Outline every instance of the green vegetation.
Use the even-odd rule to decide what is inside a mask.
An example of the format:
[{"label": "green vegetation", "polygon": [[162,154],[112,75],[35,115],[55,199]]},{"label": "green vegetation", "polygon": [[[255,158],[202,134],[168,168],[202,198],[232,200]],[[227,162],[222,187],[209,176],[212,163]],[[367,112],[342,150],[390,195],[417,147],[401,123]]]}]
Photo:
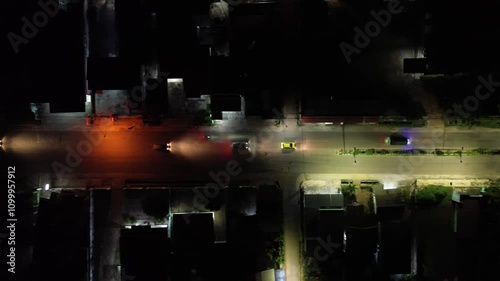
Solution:
[{"label": "green vegetation", "polygon": [[361,188],[363,190],[367,190],[371,192],[373,192],[373,188],[370,184],[370,186],[366,185],[361,185],[360,189]]},{"label": "green vegetation", "polygon": [[406,202],[410,202],[411,198],[411,187],[409,186],[403,186],[405,187],[401,187],[401,192],[403,201]]},{"label": "green vegetation", "polygon": [[136,223],[137,221],[137,219],[133,216],[129,214],[123,214],[122,216],[124,224],[125,225],[132,225]]},{"label": "green vegetation", "polygon": [[164,219],[169,212],[169,200],[168,195],[160,190],[150,190],[146,192],[146,193],[141,202],[143,211],[147,215],[152,217],[156,219]]},{"label": "green vegetation", "polygon": [[342,185],[341,187],[341,191],[344,196],[344,198],[348,200],[350,199],[354,200],[355,198],[355,191],[356,187],[352,184],[347,184],[349,185]]},{"label": "green vegetation", "polygon": [[275,236],[272,240],[268,242],[267,248],[268,250],[268,254],[271,258],[274,264],[274,269],[279,269],[282,264],[284,264],[285,259],[285,255],[284,238],[283,230],[279,234]]},{"label": "green vegetation", "polygon": [[405,275],[399,280],[404,281],[415,281],[417,280],[417,276],[414,274],[407,274]]},{"label": "green vegetation", "polygon": [[120,252],[121,251],[117,250],[115,252],[115,257],[114,261],[115,259],[115,264],[119,264],[121,263],[121,259]]},{"label": "green vegetation", "polygon": [[451,187],[430,185],[422,188],[418,189],[416,194],[417,204],[421,205],[432,206],[440,204],[444,199],[451,199],[452,194],[453,190]]},{"label": "green vegetation", "polygon": [[372,155],[381,155],[404,156],[429,156],[433,155],[440,156],[470,156],[493,155],[500,155],[500,149],[475,149],[471,150],[453,149],[356,149],[356,151],[353,150],[339,151],[339,155],[351,155],[355,154],[356,156],[363,155],[369,156]]},{"label": "green vegetation", "polygon": [[456,116],[456,120],[454,120],[451,124],[447,124],[447,126],[453,126],[468,127],[470,128],[474,126],[478,127],[493,128],[500,128],[500,118],[488,117],[480,117],[464,119],[460,119],[460,117]]},{"label": "green vegetation", "polygon": [[371,196],[369,202],[368,201],[368,206],[369,208],[368,213],[373,213],[375,212],[375,208],[374,203],[373,196]]},{"label": "green vegetation", "polygon": [[210,110],[200,110],[192,114],[192,121],[193,125],[199,126],[200,125],[210,125],[208,126],[214,125],[214,121],[211,119],[211,115]]},{"label": "green vegetation", "polygon": [[496,198],[496,199],[500,198],[500,188],[496,186],[492,186],[484,189],[485,194],[492,197],[492,198]]},{"label": "green vegetation", "polygon": [[491,118],[485,117],[483,118],[477,118],[471,121],[471,125],[474,126],[492,128],[500,128],[500,118]]},{"label": "green vegetation", "polygon": [[164,225],[166,223],[166,219],[165,217],[163,218],[153,218],[152,220],[155,225]]},{"label": "green vegetation", "polygon": [[38,208],[40,200],[40,191],[37,190],[33,192],[32,199],[32,204],[34,208]]}]

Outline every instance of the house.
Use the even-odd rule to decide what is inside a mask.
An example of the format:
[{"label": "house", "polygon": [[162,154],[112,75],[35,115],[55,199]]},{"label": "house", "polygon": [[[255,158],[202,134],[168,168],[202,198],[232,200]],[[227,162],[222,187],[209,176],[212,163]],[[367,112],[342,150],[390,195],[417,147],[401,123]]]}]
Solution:
[{"label": "house", "polygon": [[85,197],[75,193],[64,191],[60,193],[51,193],[50,199],[41,198],[36,225],[36,234],[33,255],[34,267],[40,280],[86,280],[87,276],[88,231],[88,216],[86,211],[88,207],[88,202]]},{"label": "house", "polygon": [[214,218],[212,213],[194,213],[190,214],[174,214],[172,221],[171,237],[174,250],[176,252],[191,256],[197,256],[205,254],[213,248],[215,239],[214,234]]},{"label": "house", "polygon": [[343,252],[344,238],[344,227],[345,223],[344,212],[344,198],[342,194],[305,194],[304,197],[302,219],[302,224],[307,255],[313,257],[318,254],[318,249],[323,249],[325,243],[334,243],[336,250],[328,249],[326,256],[341,254]]},{"label": "house", "polygon": [[466,280],[489,280],[498,275],[497,270],[499,257],[498,250],[500,246],[497,237],[500,232],[499,221],[500,205],[497,199],[486,193],[478,193],[474,194],[454,194],[453,198],[455,209],[455,231],[457,239],[457,261],[459,265],[458,278]]},{"label": "house", "polygon": [[245,117],[245,107],[244,96],[237,94],[214,94],[216,95],[207,96],[206,98],[211,110],[213,119],[230,120],[237,119],[241,119]]},{"label": "house", "polygon": [[254,187],[242,187],[238,188],[227,188],[227,202],[226,208],[228,215],[245,216],[252,216],[256,215],[257,207],[256,203],[257,195],[257,189]]},{"label": "house", "polygon": [[357,264],[362,261],[366,261],[366,263],[373,262],[377,251],[378,241],[378,223],[375,214],[366,214],[362,205],[356,206],[349,206],[346,211],[346,253],[348,257],[355,259]]},{"label": "house", "polygon": [[401,219],[404,214],[406,209],[406,205],[403,199],[402,194],[400,188],[390,189],[383,189],[383,186],[376,185],[372,188],[375,195],[375,212],[379,221],[396,220]]},{"label": "house", "polygon": [[151,281],[166,281],[171,273],[171,246],[168,234],[167,229],[163,228],[152,228],[148,226],[135,226],[130,229],[122,229],[120,233],[120,247],[121,275],[132,276],[133,280],[142,281],[150,280]]},{"label": "house", "polygon": [[380,247],[379,258],[379,262],[384,273],[389,275],[408,274],[412,273],[412,233],[409,224],[406,222],[385,222],[379,224],[379,243]]}]

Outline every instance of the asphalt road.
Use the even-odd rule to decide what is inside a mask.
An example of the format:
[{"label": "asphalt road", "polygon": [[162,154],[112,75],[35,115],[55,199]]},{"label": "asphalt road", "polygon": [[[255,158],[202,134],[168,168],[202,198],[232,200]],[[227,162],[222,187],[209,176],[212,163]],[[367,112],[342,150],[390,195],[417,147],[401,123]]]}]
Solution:
[{"label": "asphalt road", "polygon": [[[54,165],[73,175],[90,175],[94,178],[118,176],[122,178],[138,179],[143,177],[167,180],[206,180],[214,177],[210,173],[216,174],[221,171],[234,171],[234,177],[256,174],[297,173],[374,174],[419,174],[438,175],[449,174],[487,176],[496,174],[500,167],[500,162],[497,157],[473,156],[463,157],[461,164],[459,157],[418,156],[355,156],[342,156],[335,154],[343,145],[341,132],[312,132],[302,133],[276,132],[260,133],[214,134],[210,140],[203,139],[203,133],[197,131],[181,132],[141,131],[107,132],[96,132],[92,134],[93,143],[81,132],[24,132],[12,133],[6,137],[4,150],[10,162],[36,173],[54,173]],[[495,148],[497,133],[478,133],[453,132],[446,135],[445,147],[471,147]],[[346,147],[368,148],[373,147],[387,147],[383,141],[390,132],[347,132],[346,137]],[[412,134],[412,146],[422,148],[433,148],[442,146],[442,139],[434,138],[428,133]],[[232,141],[250,139],[252,154],[241,154],[231,149]],[[281,151],[280,142],[285,140],[296,140],[298,149],[294,151]],[[160,144],[172,140],[172,153],[166,153],[153,150],[153,144]]]}]

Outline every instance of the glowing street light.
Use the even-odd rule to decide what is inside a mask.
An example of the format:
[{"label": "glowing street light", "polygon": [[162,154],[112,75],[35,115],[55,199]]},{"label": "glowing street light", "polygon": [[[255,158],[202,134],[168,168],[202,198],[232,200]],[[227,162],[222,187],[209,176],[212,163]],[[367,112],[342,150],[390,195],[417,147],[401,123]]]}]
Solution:
[{"label": "glowing street light", "polygon": [[344,126],[344,122],[340,122],[341,127],[342,125],[342,129],[343,145],[343,149],[344,153],[346,151],[345,140],[345,133]]}]

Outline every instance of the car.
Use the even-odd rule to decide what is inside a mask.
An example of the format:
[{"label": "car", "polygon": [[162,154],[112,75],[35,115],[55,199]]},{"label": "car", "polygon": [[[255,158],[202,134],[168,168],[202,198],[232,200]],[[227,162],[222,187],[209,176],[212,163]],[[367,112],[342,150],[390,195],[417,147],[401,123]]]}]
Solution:
[{"label": "car", "polygon": [[3,142],[4,141],[0,140],[0,147],[3,147]]},{"label": "car", "polygon": [[281,144],[281,148],[284,149],[295,149],[296,147],[296,143],[294,142],[282,142]]},{"label": "car", "polygon": [[171,152],[171,146],[172,148],[170,141],[169,143],[161,144],[154,144],[153,147],[154,150],[169,152]]},{"label": "car", "polygon": [[410,144],[410,139],[406,138],[405,136],[399,135],[393,135],[387,138],[386,139],[386,144],[395,145],[406,145]]},{"label": "car", "polygon": [[233,145],[232,146],[233,150],[243,151],[247,151],[251,148],[250,147],[248,142],[235,142],[231,144]]}]

